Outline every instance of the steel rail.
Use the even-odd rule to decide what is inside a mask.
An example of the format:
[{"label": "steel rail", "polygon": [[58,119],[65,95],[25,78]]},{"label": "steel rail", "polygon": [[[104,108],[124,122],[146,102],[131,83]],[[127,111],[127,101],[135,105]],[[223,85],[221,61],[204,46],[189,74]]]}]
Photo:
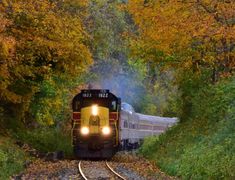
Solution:
[{"label": "steel rail", "polygon": [[84,180],[88,180],[84,174],[81,167],[81,162],[83,161],[79,161],[78,167],[79,171],[82,176]]},{"label": "steel rail", "polygon": [[108,163],[106,160],[105,163],[109,170],[112,172],[121,179],[124,180],[126,180],[126,178],[125,178],[115,171],[113,169]]}]

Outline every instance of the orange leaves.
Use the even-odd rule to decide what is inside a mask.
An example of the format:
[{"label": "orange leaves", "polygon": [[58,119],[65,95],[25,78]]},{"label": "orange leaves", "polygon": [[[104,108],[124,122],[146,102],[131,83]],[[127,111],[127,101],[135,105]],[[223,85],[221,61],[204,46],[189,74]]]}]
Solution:
[{"label": "orange leaves", "polygon": [[[52,61],[57,64],[60,70],[64,68],[68,73],[73,74],[77,74],[82,72],[76,72],[81,66],[81,64],[84,64],[83,68],[86,69],[92,62],[91,54],[89,53],[89,49],[83,43],[87,38],[86,32],[83,28],[82,21],[79,16],[72,16],[69,10],[64,9],[58,4],[52,3],[46,0],[40,1],[26,0],[28,1],[21,1],[12,5],[14,14],[12,14],[14,23],[11,29],[15,36],[19,39],[18,44],[20,47],[21,53],[26,53],[24,58],[24,60],[26,56],[30,62],[39,61],[36,59],[41,59],[40,65],[44,65]],[[88,59],[87,63],[83,63],[83,59]],[[82,4],[78,6],[84,6],[83,2]],[[79,53],[75,52],[79,50]]]},{"label": "orange leaves", "polygon": [[[57,1],[53,3],[52,1],[46,0],[35,1],[33,0],[21,0],[17,1],[4,1],[0,2],[0,76],[1,83],[0,88],[0,97],[15,103],[20,101],[17,96],[18,96],[14,88],[8,89],[19,81],[25,84],[24,88],[32,88],[48,77],[53,76],[62,76],[62,74],[66,74],[66,76],[75,77],[80,76],[92,63],[92,56],[86,42],[88,41],[88,36],[83,26],[81,14],[72,11],[73,9],[66,8],[66,3],[72,2]],[[72,5],[76,4],[81,8],[85,8],[87,1],[78,1],[74,0]],[[23,98],[28,93],[22,93],[19,98]],[[28,85],[27,82],[33,83]]]},{"label": "orange leaves", "polygon": [[[184,30],[184,24],[180,23],[183,20],[181,16],[180,18],[178,12],[181,8],[182,7],[178,4],[173,4],[167,3],[169,4],[153,3],[148,6],[144,6],[143,3],[138,3],[134,5],[132,0],[128,6],[128,7],[136,22],[140,29],[141,34],[144,38],[149,39],[156,43],[157,45],[158,43],[157,48],[164,51],[168,53],[171,52],[171,46],[170,42],[174,42],[178,37],[184,35],[182,34],[184,33],[179,31],[179,26],[181,26],[180,28]],[[182,16],[187,16],[187,14],[183,14]]]},{"label": "orange leaves", "polygon": [[[231,1],[202,0],[189,2],[183,1],[181,2],[177,0],[156,2],[157,1],[150,1],[147,3],[135,0],[137,1],[129,1],[127,8],[132,15],[135,22],[139,28],[140,36],[135,39],[135,43],[139,44],[139,48],[143,44],[151,49],[155,49],[160,50],[167,54],[178,54],[181,62],[179,65],[182,66],[185,62],[187,68],[189,64],[195,65],[192,63],[187,63],[187,61],[192,61],[204,62],[198,64],[212,64],[216,66],[224,66],[222,62],[229,60],[231,62],[225,66],[231,70],[232,61],[234,61],[234,48],[228,48],[234,46],[235,42],[235,26],[234,28],[235,20],[235,3]],[[152,55],[146,49],[144,57],[148,60],[153,59]],[[224,56],[229,52],[229,58]],[[221,43],[222,40],[225,43]],[[134,49],[137,47],[131,47]]]}]

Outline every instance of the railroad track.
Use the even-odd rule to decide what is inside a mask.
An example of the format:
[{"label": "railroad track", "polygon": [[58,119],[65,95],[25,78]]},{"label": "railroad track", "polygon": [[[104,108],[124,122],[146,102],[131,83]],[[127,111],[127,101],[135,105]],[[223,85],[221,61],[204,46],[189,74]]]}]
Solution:
[{"label": "railroad track", "polygon": [[[109,171],[109,173],[113,174],[110,176],[113,176],[108,178],[112,179],[119,179],[126,180],[126,178],[125,178],[114,170],[106,160],[105,163],[105,169]],[[82,163],[84,161],[79,161],[78,167],[79,171],[79,172],[84,180],[89,180],[88,176],[90,175],[88,174],[88,172],[86,176],[83,170]],[[88,167],[92,169],[93,168],[95,167]],[[99,176],[98,174],[97,176]],[[93,175],[94,177],[94,174]]]}]

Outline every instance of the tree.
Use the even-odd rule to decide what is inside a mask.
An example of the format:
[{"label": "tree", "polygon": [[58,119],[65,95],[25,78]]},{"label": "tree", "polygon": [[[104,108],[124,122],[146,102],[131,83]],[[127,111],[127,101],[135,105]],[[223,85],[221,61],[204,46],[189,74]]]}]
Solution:
[{"label": "tree", "polygon": [[[139,55],[148,61],[153,61],[159,63],[163,62],[168,65],[185,69],[192,69],[196,72],[199,72],[203,69],[208,69],[211,73],[212,81],[216,81],[221,76],[228,76],[233,74],[235,65],[234,55],[235,51],[235,26],[234,15],[235,3],[232,1],[205,0],[197,0],[188,2],[175,0],[169,1],[141,1],[133,0],[128,3],[127,8],[132,15],[139,28],[140,36],[132,40],[133,55]],[[174,57],[162,59],[155,55],[160,51],[164,53],[167,57]]]},{"label": "tree", "polygon": [[[1,73],[1,100],[1,106],[10,114],[20,121],[24,121],[27,113],[29,113],[31,104],[37,102],[36,97],[41,97],[37,94],[43,93],[45,82],[57,83],[57,85],[66,89],[75,79],[82,75],[93,62],[91,53],[87,44],[89,38],[84,28],[79,14],[75,14],[66,8],[66,2],[58,1],[48,1],[50,0],[37,1],[29,0],[25,1],[21,0],[12,2],[8,1],[3,1],[0,3],[1,17],[0,39],[5,41],[1,41],[1,63],[0,68],[4,70]],[[47,112],[52,108],[48,103],[56,102],[56,98],[59,98],[58,93],[64,89],[56,89],[56,93],[52,99],[47,103],[48,107]],[[64,83],[65,79],[71,83]],[[31,115],[35,116],[36,113]]]}]

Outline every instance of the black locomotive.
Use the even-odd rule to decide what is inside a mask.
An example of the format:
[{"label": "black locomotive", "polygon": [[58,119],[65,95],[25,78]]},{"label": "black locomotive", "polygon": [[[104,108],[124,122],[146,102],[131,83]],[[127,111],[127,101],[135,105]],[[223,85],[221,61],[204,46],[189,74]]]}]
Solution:
[{"label": "black locomotive", "polygon": [[79,158],[111,158],[115,154],[118,149],[120,143],[119,126],[120,120],[121,100],[113,94],[108,90],[100,89],[91,89],[87,90],[83,90],[78,94],[74,98],[72,103],[73,109],[72,136],[74,152],[75,156]]}]

